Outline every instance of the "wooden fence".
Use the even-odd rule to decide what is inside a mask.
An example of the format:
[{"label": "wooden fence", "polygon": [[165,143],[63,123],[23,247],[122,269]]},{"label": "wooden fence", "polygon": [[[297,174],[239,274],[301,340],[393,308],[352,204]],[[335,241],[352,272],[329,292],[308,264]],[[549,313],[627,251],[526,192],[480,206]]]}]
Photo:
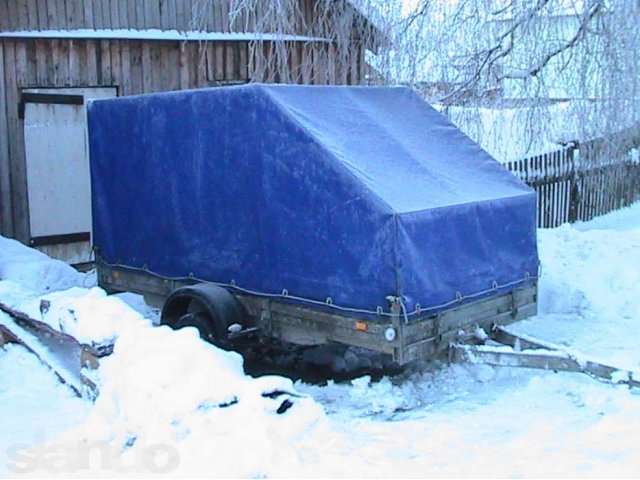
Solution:
[{"label": "wooden fence", "polygon": [[536,156],[506,163],[507,168],[518,177],[536,190],[538,198],[537,219],[538,227],[545,228],[555,227],[568,222],[587,221],[595,217],[629,205],[640,199],[640,162],[637,151],[630,148],[621,149],[604,148],[604,141],[599,139]]}]

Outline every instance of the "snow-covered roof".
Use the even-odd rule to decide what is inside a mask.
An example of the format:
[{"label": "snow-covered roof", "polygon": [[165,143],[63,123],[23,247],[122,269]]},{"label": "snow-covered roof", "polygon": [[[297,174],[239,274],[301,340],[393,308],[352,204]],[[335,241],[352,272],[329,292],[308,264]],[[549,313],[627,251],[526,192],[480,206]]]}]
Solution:
[{"label": "snow-covered roof", "polygon": [[321,42],[329,40],[323,38],[300,35],[290,35],[270,33],[236,32],[220,32],[190,31],[186,32],[175,30],[145,29],[140,30],[132,29],[74,29],[72,30],[34,30],[6,31],[0,32],[0,38],[45,38],[68,39],[110,39],[135,40],[195,41],[248,41],[257,40],[272,41]]}]

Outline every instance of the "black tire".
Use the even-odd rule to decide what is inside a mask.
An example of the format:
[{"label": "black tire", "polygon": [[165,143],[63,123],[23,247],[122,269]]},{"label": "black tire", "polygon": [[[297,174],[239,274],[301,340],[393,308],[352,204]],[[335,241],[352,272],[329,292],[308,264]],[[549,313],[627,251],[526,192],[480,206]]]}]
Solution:
[{"label": "black tire", "polygon": [[169,326],[174,329],[178,329],[189,326],[197,328],[202,339],[217,346],[228,350],[232,349],[232,343],[229,339],[229,327],[234,324],[245,325],[246,319],[246,313],[242,305],[230,292],[223,288],[212,284],[201,283],[195,285],[179,288],[173,291],[164,303],[161,316],[161,324]]}]

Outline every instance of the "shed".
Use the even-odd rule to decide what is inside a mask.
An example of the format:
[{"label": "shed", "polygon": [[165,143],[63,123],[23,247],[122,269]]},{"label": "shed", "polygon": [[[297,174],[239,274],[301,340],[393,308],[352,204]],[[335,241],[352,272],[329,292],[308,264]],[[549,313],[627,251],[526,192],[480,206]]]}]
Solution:
[{"label": "shed", "polygon": [[[91,259],[91,226],[89,172],[87,153],[85,105],[88,99],[255,82],[282,82],[328,84],[358,84],[363,82],[365,69],[364,49],[376,47],[362,40],[362,30],[374,27],[346,0],[343,12],[349,15],[353,34],[340,44],[318,35],[313,29],[316,0],[299,0],[300,18],[289,32],[268,33],[264,25],[267,2],[254,2],[255,9],[239,15],[233,13],[234,0],[40,0],[36,1],[0,0],[0,173],[0,234],[17,239],[71,263],[82,263]],[[287,44],[288,58],[279,58],[280,67],[276,68],[271,60],[283,44]],[[348,62],[336,63],[338,54]]]},{"label": "shed", "polygon": [[419,304],[424,312],[438,311],[456,303],[459,298],[473,299],[512,290],[535,281],[537,268],[535,192],[520,181],[408,88],[270,85],[253,85],[148,95],[91,102],[89,118],[96,246],[101,263],[146,271],[168,279],[196,277],[264,295],[288,294],[318,302],[330,298],[334,305],[373,312],[385,307],[387,295],[401,296],[410,312]]}]

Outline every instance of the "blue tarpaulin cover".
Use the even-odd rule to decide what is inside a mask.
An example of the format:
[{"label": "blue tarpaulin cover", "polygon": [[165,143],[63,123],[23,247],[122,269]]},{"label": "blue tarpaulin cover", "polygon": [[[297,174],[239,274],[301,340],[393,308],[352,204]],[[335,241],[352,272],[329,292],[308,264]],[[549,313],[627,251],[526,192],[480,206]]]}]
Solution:
[{"label": "blue tarpaulin cover", "polygon": [[387,310],[387,295],[402,296],[410,309],[418,302],[423,309],[438,309],[462,295],[466,297],[498,287],[501,292],[518,287],[537,272],[535,194],[444,117],[407,88],[249,85],[156,94],[96,101],[89,104],[89,130],[93,201],[94,241],[104,262],[148,269],[166,277],[192,276],[216,282],[234,284],[257,292],[279,294],[285,289],[292,295],[323,301],[329,296],[336,305],[375,311],[378,306]]}]

